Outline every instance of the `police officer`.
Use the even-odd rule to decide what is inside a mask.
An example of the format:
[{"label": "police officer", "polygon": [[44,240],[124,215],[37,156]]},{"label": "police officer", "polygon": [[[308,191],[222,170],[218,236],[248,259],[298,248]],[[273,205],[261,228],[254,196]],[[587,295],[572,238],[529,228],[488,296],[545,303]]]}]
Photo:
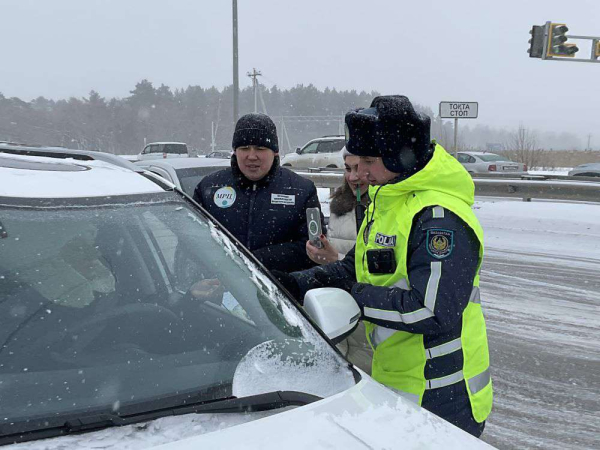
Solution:
[{"label": "police officer", "polygon": [[370,107],[346,114],[347,150],[360,157],[359,174],[368,178],[371,202],[357,237],[355,249],[342,261],[287,275],[279,273],[279,278],[293,295],[301,299],[309,288],[336,286],[348,290],[360,306],[369,342],[374,349],[371,376],[402,395],[475,436],[480,436],[492,406],[492,391],[486,330],[479,294],[479,275],[483,254],[483,231],[471,208],[474,201],[474,183],[463,167],[439,145],[430,142],[430,118],[417,113],[405,96],[382,96],[374,99]]},{"label": "police officer", "polygon": [[274,122],[265,114],[247,114],[240,118],[236,124],[232,142],[234,153],[231,159],[231,168],[211,174],[201,180],[194,192],[194,199],[221,223],[269,269],[276,268],[286,272],[305,269],[315,265],[306,254],[305,245],[308,235],[306,220],[306,208],[320,207],[316,188],[313,182],[279,166],[277,131]]}]

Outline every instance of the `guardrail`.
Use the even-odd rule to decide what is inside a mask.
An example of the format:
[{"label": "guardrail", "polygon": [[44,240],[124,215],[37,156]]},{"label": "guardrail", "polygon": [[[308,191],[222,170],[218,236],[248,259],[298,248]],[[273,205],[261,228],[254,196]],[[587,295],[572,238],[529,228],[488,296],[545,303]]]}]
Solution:
[{"label": "guardrail", "polygon": [[[600,203],[600,179],[593,177],[553,176],[537,175],[524,175],[520,177],[497,175],[490,176],[486,175],[480,176],[475,175],[473,179],[475,184],[475,196],[519,198],[528,201],[534,199],[587,202]],[[343,174],[340,170],[335,172],[312,169],[310,171],[304,170],[294,170],[300,175],[312,180],[318,188],[335,188],[341,185],[343,181]]]}]

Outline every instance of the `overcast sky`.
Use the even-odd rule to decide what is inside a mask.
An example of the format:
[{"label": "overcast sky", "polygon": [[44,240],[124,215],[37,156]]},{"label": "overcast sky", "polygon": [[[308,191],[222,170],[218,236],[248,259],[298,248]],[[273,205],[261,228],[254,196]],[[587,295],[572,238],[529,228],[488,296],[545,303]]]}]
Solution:
[{"label": "overcast sky", "polygon": [[[240,86],[251,84],[245,73],[255,67],[263,73],[262,83],[287,88],[300,84],[341,89],[376,90],[385,94],[403,94],[437,112],[440,100],[479,101],[479,123],[499,127],[514,127],[521,123],[536,129],[576,132],[585,140],[589,132],[600,142],[600,64],[555,62],[529,58],[527,52],[530,26],[548,21],[566,23],[575,35],[600,35],[600,0],[453,0],[359,0],[238,0]],[[0,0],[2,27],[0,93],[28,100],[40,96],[57,99],[85,95],[93,88],[106,97],[125,97],[142,78],[177,89],[193,85],[222,87],[232,83],[232,50],[231,0]],[[589,44],[581,40],[579,56],[589,57]]]}]

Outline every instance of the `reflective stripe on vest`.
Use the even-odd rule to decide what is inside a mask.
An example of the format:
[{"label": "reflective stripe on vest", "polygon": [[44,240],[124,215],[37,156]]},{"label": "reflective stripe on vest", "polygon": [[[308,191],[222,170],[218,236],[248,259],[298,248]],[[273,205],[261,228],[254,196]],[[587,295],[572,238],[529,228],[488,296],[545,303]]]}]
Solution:
[{"label": "reflective stripe on vest", "polygon": [[461,349],[462,345],[461,338],[458,338],[435,347],[429,348],[425,350],[426,354],[428,360],[441,356],[452,353]]},{"label": "reflective stripe on vest", "polygon": [[469,302],[477,304],[479,304],[481,303],[480,294],[480,290],[478,286],[475,286],[472,291],[469,301]]},{"label": "reflective stripe on vest", "polygon": [[426,390],[442,388],[459,382],[464,379],[463,371],[461,370],[459,371],[447,376],[430,380],[426,380]]},{"label": "reflective stripe on vest", "polygon": [[[436,261],[430,263],[430,276],[427,284],[424,302],[424,308],[404,314],[396,310],[384,310],[367,307],[364,308],[364,315],[368,318],[411,324],[427,319],[434,316],[434,312],[442,269],[442,261]],[[406,279],[402,279],[393,286],[406,290],[404,285],[408,286]]]},{"label": "reflective stripe on vest", "polygon": [[484,388],[489,384],[491,380],[491,376],[489,368],[481,373],[473,377],[468,380],[469,388],[472,394],[475,394]]},{"label": "reflective stripe on vest", "polygon": [[[401,314],[396,311],[388,311],[365,307],[364,316],[372,318],[398,322],[410,323],[403,320],[405,315]],[[375,348],[394,334],[397,330],[376,325],[374,329],[370,334],[371,345]],[[480,289],[476,285],[472,290],[469,301],[476,304],[480,304]],[[406,279],[402,279],[393,286],[396,287],[403,287],[395,285],[407,284]],[[426,352],[441,347],[449,345],[452,341],[450,342],[431,349],[426,349]],[[441,354],[448,354],[461,348],[460,346],[454,350],[443,353]],[[421,309],[420,311],[428,311],[425,309]],[[460,345],[460,337],[458,340]],[[431,357],[441,356],[440,355],[433,356]]]},{"label": "reflective stripe on vest", "polygon": [[[447,376],[430,380],[426,380],[426,390],[436,389],[456,384],[464,379],[463,370],[459,371]],[[471,393],[475,394],[487,386],[491,379],[489,368],[483,372],[467,380]]]}]

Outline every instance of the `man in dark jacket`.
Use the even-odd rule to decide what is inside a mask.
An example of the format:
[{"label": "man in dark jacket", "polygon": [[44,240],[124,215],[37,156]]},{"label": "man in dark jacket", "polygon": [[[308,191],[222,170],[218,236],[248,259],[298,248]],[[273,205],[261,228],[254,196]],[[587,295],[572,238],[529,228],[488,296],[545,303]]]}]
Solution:
[{"label": "man in dark jacket", "polygon": [[231,168],[214,173],[204,178],[195,189],[194,199],[244,244],[267,269],[276,269],[286,272],[301,270],[315,266],[306,254],[305,245],[308,235],[306,220],[306,208],[320,207],[316,188],[313,182],[279,166],[277,130],[273,121],[265,114],[246,114],[236,122],[232,145],[235,152],[231,159]]}]

